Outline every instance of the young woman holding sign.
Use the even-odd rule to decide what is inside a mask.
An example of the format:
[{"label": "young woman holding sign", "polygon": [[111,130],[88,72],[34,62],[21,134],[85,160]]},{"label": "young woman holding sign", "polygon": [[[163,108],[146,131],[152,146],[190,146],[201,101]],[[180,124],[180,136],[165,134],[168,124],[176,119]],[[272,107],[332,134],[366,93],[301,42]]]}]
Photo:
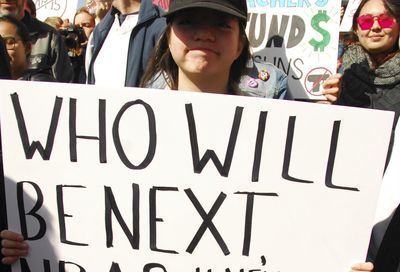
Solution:
[{"label": "young woman holding sign", "polygon": [[[338,103],[344,105],[395,111],[395,117],[394,128],[400,114],[400,55],[399,44],[400,0],[362,0],[354,15],[353,24],[354,41],[348,47],[343,57],[344,74],[342,81],[342,91]],[[388,249],[387,245],[380,246],[388,225],[387,223],[384,228],[375,228],[371,240],[368,255],[368,260],[374,262],[377,271],[395,271],[386,267],[398,266],[397,271],[400,271],[400,251],[398,250],[400,241],[392,241],[398,245],[396,250]],[[354,266],[352,271],[373,271],[374,267],[372,263],[361,263]],[[385,239],[393,240],[394,236]],[[393,265],[389,262],[398,262]]]},{"label": "young woman holding sign", "polygon": [[[275,98],[283,98],[287,89],[287,82],[286,75],[271,64],[257,62],[251,59],[248,39],[245,33],[245,29],[247,21],[247,11],[246,0],[209,0],[205,1],[193,0],[172,0],[168,12],[164,15],[167,19],[167,27],[156,47],[154,55],[143,77],[141,85],[146,87],[216,93],[221,94],[233,94]],[[21,235],[6,230],[1,233],[2,245],[3,263],[10,264],[17,261],[19,257],[28,254],[28,245]],[[335,101],[339,89],[338,84],[338,78],[333,77],[325,82],[325,94],[328,100]]]},{"label": "young woman holding sign", "polygon": [[353,31],[354,35],[353,40],[346,50],[343,56],[343,64],[344,72],[342,82],[342,91],[338,103],[344,105],[396,111],[396,121],[400,113],[400,59],[399,44],[400,0],[363,0],[354,15],[353,22]]}]

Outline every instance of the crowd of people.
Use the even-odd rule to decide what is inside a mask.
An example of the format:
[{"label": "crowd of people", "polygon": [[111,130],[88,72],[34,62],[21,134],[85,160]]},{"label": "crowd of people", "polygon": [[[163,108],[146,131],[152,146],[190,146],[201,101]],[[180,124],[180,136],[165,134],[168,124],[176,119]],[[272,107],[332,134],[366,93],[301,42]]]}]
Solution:
[{"label": "crowd of people", "polygon": [[[9,56],[12,79],[84,83],[120,87],[139,87],[254,96],[285,100],[288,89],[286,74],[272,64],[253,59],[245,30],[247,22],[247,5],[245,0],[202,1],[188,0],[171,0],[168,11],[164,12],[150,0],[131,0],[95,1],[99,8],[93,12],[91,2],[85,7],[78,10],[71,25],[60,18],[49,18],[48,25],[34,18],[32,7],[25,9],[26,0],[0,0],[0,32]],[[400,14],[400,0],[362,0],[353,18],[352,31],[342,43],[344,53],[341,57],[340,73],[330,77],[323,83],[325,103],[395,111],[394,131],[400,112],[400,56],[399,50]],[[21,235],[6,230],[1,233],[3,264],[13,264],[20,256],[28,255],[28,246]],[[370,246],[377,249],[369,251],[368,262],[354,265],[351,271],[373,271],[373,265],[383,238],[372,237]],[[66,45],[64,41],[76,28],[81,29],[85,39],[78,39],[79,50]],[[246,76],[259,77],[264,72],[269,80],[260,80],[260,84],[249,87],[248,82],[244,82]],[[400,252],[392,260],[400,272]],[[384,237],[386,229],[384,227],[377,236]],[[64,35],[59,30],[73,28]]]}]

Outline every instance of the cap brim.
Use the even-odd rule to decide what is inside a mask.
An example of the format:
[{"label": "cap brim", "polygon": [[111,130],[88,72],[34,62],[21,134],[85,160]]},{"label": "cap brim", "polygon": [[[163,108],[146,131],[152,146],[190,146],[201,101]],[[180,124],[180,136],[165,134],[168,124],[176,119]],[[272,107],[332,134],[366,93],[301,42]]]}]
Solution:
[{"label": "cap brim", "polygon": [[179,7],[175,9],[172,11],[168,11],[161,16],[165,17],[169,17],[180,11],[193,8],[205,8],[214,10],[229,14],[234,16],[241,20],[247,21],[247,16],[245,16],[240,12],[237,10],[220,4],[215,2],[205,2],[199,1],[197,2],[188,4],[183,7]]}]

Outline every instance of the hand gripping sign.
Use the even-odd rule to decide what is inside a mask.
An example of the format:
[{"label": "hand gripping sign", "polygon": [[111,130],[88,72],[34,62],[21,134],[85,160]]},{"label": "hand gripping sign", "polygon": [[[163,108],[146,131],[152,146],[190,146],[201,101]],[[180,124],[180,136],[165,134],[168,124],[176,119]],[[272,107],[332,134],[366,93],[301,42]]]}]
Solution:
[{"label": "hand gripping sign", "polygon": [[0,198],[3,211],[0,218],[7,218],[9,229],[23,233],[30,245],[30,254],[13,265],[13,271],[171,271],[177,272],[230,271],[319,271],[322,266],[327,271],[345,271],[355,260],[362,260],[367,248],[393,120],[393,113],[362,109],[248,97],[141,89],[108,89],[103,87],[48,83],[1,81],[0,111],[4,177],[0,187],[5,196]]}]

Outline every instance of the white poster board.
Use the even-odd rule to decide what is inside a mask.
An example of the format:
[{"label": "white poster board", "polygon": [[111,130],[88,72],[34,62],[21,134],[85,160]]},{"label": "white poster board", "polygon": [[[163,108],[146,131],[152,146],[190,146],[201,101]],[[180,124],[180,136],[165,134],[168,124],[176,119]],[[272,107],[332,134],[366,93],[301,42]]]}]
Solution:
[{"label": "white poster board", "polygon": [[30,238],[30,255],[13,266],[13,271],[43,271],[45,266],[56,272],[59,265],[69,272],[84,271],[171,271],[175,272],[228,271],[268,271],[279,272],[302,271],[315,272],[323,270],[328,272],[347,271],[350,265],[365,258],[394,115],[388,112],[288,101],[158,90],[114,89],[70,84],[0,81],[0,115],[8,220],[10,230],[25,232]]},{"label": "white poster board", "polygon": [[337,65],[340,12],[341,1],[334,0],[302,1],[281,1],[247,0],[248,12],[247,32],[255,57],[272,63],[287,74],[291,97],[298,99],[312,99],[323,100],[324,98],[321,94],[322,84],[329,76],[335,74]]},{"label": "white poster board", "polygon": [[343,16],[342,21],[340,25],[340,31],[343,32],[347,32],[351,31],[352,27],[353,17],[354,14],[358,8],[358,7],[361,2],[361,0],[349,0],[347,5],[345,13]]},{"label": "white poster board", "polygon": [[79,6],[78,0],[32,0],[35,4],[37,11],[37,18],[43,22],[47,17],[56,16],[60,17],[63,19],[68,19],[72,22],[75,14]]},{"label": "white poster board", "polygon": [[380,193],[377,209],[375,221],[377,223],[384,221],[389,218],[400,203],[400,143],[400,123],[398,122],[396,127],[395,134],[394,142],[389,163],[385,172]]}]

